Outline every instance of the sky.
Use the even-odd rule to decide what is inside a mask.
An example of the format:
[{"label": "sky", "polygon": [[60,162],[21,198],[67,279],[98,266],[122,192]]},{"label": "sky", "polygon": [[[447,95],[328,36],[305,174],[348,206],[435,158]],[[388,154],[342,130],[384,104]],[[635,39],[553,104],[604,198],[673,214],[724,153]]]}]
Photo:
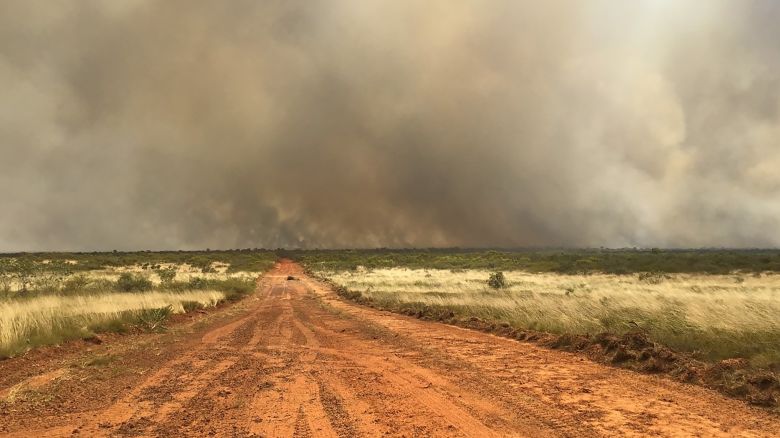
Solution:
[{"label": "sky", "polygon": [[779,247],[780,239],[780,2],[769,0],[599,0],[583,1],[459,0],[228,0],[3,0],[0,9],[0,251],[173,249],[275,247],[522,247],[526,246],[617,247]]}]

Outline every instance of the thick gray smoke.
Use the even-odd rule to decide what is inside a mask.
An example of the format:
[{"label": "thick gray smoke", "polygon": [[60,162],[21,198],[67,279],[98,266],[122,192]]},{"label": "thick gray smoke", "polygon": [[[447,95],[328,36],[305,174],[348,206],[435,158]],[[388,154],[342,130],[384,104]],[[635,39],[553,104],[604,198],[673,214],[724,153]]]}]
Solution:
[{"label": "thick gray smoke", "polygon": [[269,247],[458,246],[780,246],[780,5],[774,0],[517,1],[381,0],[159,0],[51,1],[7,0],[0,2],[0,250]]}]

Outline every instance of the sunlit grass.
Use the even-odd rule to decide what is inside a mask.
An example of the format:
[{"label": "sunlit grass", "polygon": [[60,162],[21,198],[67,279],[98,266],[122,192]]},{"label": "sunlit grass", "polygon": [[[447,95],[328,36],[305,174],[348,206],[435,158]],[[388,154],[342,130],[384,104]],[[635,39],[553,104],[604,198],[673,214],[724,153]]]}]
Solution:
[{"label": "sunlit grass", "polygon": [[[127,265],[129,266],[106,267],[99,269],[70,273],[66,275],[55,275],[51,272],[43,271],[32,277],[30,294],[57,292],[68,284],[68,280],[81,279],[84,286],[96,286],[88,288],[108,291],[108,283],[116,282],[123,273],[129,273],[142,276],[158,287],[163,282],[157,269],[152,269],[147,265]],[[194,278],[212,281],[222,281],[228,279],[235,279],[244,280],[256,278],[259,273],[248,271],[229,271],[229,264],[223,263],[214,263],[208,272],[202,272],[202,269],[186,264],[161,263],[154,265],[161,269],[172,269],[175,273],[173,282],[187,282]],[[13,296],[20,292],[21,284],[19,280],[14,278],[5,278],[0,280],[0,295]]]},{"label": "sunlit grass", "polygon": [[53,254],[11,255],[0,257],[0,358],[16,355],[32,347],[92,336],[97,332],[122,331],[132,327],[148,330],[161,330],[169,315],[213,306],[220,302],[236,300],[252,292],[259,273],[271,266],[275,257],[272,253],[259,251],[180,253]]},{"label": "sunlit grass", "polygon": [[743,356],[761,366],[780,362],[780,275],[709,275],[687,274],[657,275],[565,275],[542,273],[506,272],[507,288],[495,290],[487,286],[490,270],[453,270],[385,269],[318,272],[326,277],[382,307],[398,310],[421,309],[448,310],[461,317],[479,317],[487,320],[505,322],[517,328],[564,334],[622,333],[639,330],[647,332],[656,342],[712,360]]},{"label": "sunlit grass", "polygon": [[56,295],[44,295],[21,299],[0,301],[0,356],[11,356],[33,346],[58,343],[67,340],[92,336],[93,332],[119,330],[126,324],[131,324],[146,310],[170,307],[173,313],[183,313],[186,307],[196,303],[202,307],[211,307],[225,299],[225,292],[210,290],[178,292],[110,293],[66,296]]}]

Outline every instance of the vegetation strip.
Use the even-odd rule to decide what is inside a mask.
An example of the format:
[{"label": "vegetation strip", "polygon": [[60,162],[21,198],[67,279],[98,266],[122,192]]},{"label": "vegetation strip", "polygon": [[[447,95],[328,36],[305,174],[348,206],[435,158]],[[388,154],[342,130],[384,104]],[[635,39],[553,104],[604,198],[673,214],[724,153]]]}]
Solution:
[{"label": "vegetation strip", "polygon": [[[255,289],[255,281],[259,272],[273,265],[275,258],[271,252],[239,252],[78,254],[28,254],[0,256],[0,359],[17,355],[37,346],[55,344],[74,339],[86,339],[100,342],[96,334],[109,332],[122,333],[130,331],[162,331],[170,315],[201,310],[223,302],[241,298]],[[259,271],[236,271],[230,261]],[[171,263],[184,260],[192,261],[195,265]]]},{"label": "vegetation strip", "polygon": [[[416,283],[394,284],[388,281],[375,283],[362,291],[346,286],[344,276],[351,275],[363,279],[371,274],[361,268],[356,271],[337,273],[316,271],[315,275],[329,282],[340,296],[365,305],[421,318],[489,332],[520,340],[533,341],[549,347],[582,353],[596,361],[649,373],[664,373],[678,380],[697,384],[716,389],[731,396],[746,400],[753,404],[771,407],[777,410],[780,400],[780,380],[777,373],[777,362],[761,361],[768,358],[776,360],[777,336],[768,333],[766,342],[760,343],[760,334],[753,337],[747,332],[742,339],[750,348],[767,348],[757,366],[743,357],[708,359],[699,352],[681,352],[668,346],[654,338],[651,332],[637,324],[633,326],[627,324],[620,330],[589,333],[567,333],[565,325],[558,325],[558,334],[547,330],[530,329],[517,322],[510,322],[507,317],[512,311],[512,307],[498,306],[492,309],[487,305],[454,305],[453,301],[466,299],[451,291],[445,286],[441,292],[429,294],[420,293],[437,280],[436,271],[428,271],[429,278],[424,277]],[[507,295],[504,286],[488,284],[498,281],[486,273],[483,280],[485,288],[482,292],[475,294],[477,300],[496,299],[502,294]],[[674,325],[666,328],[693,343],[710,341],[697,339],[697,332],[691,332],[691,326],[679,323],[685,321],[684,316],[682,320],[668,320],[663,323]],[[533,296],[529,298],[541,313],[545,309],[551,313],[543,316],[559,324],[567,316],[556,313],[549,300],[538,303]],[[612,308],[603,315],[623,319],[635,317],[638,313],[623,315],[618,308]],[[554,299],[572,299],[565,291]],[[706,307],[706,303],[698,302],[695,307]],[[728,335],[716,330],[711,335]],[[410,292],[407,288],[419,288],[416,293]],[[716,336],[711,342],[715,345],[718,341]],[[772,328],[770,318],[768,329]]]},{"label": "vegetation strip", "polygon": [[547,272],[566,274],[586,274],[599,273],[623,275],[643,273],[652,275],[678,273],[700,273],[728,275],[738,271],[743,274],[780,273],[780,250],[765,250],[687,249],[673,250],[651,249],[604,249],[527,249],[505,250],[451,249],[405,249],[280,251],[279,256],[297,260],[310,269],[324,271],[355,270],[359,265],[369,269],[402,267],[412,269],[483,269],[497,271],[514,271],[519,270],[536,273]]}]

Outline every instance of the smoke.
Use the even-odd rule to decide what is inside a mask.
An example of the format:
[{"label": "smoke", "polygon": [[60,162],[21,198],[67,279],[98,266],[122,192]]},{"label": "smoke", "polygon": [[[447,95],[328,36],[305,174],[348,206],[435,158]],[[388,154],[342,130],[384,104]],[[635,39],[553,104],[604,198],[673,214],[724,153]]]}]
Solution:
[{"label": "smoke", "polygon": [[0,6],[0,250],[270,247],[461,246],[780,246],[780,35],[780,6],[772,0],[715,0],[573,1],[323,0],[212,1],[176,0],[49,1],[5,0]]}]

